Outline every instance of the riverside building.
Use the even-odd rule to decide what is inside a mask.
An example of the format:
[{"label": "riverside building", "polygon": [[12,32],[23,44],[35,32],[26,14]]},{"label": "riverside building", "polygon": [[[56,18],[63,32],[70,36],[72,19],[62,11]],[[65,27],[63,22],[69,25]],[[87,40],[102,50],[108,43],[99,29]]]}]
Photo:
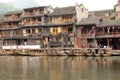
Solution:
[{"label": "riverside building", "polygon": [[90,12],[85,8],[83,4],[79,5],[72,6],[59,8],[53,8],[50,6],[43,6],[28,8],[24,9],[20,11],[15,11],[6,13],[1,19],[0,28],[0,48],[3,49],[32,49],[51,48],[99,48],[97,47],[103,48],[107,47],[115,49],[120,49],[120,19],[119,21],[120,15],[120,2],[114,6],[114,9],[95,11],[90,11]]}]

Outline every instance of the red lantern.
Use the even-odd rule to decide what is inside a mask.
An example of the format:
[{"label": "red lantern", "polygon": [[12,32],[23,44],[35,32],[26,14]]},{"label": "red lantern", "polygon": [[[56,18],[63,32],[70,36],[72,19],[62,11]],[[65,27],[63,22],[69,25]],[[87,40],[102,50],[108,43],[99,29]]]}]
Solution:
[{"label": "red lantern", "polygon": [[120,29],[120,27],[117,28]]},{"label": "red lantern", "polygon": [[93,25],[92,29],[94,30],[95,28]]},{"label": "red lantern", "polygon": [[113,39],[109,39],[111,43],[112,40]]},{"label": "red lantern", "polygon": [[83,27],[79,27],[82,29],[83,29]]},{"label": "red lantern", "polygon": [[119,41],[120,43],[120,39],[118,39]]}]

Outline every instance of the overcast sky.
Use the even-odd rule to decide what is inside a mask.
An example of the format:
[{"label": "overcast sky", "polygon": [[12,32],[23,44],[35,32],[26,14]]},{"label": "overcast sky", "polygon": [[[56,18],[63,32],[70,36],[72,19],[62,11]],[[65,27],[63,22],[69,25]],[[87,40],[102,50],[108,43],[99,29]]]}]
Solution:
[{"label": "overcast sky", "polygon": [[[116,2],[119,0],[36,0],[34,1],[39,2],[37,3],[41,5],[40,6],[46,5],[44,6],[46,6],[50,5],[54,7],[58,7],[71,6],[75,5],[77,2],[77,4],[81,4],[82,3],[89,11],[98,10],[110,9],[114,9],[114,5],[118,3]],[[2,2],[9,2],[14,1],[16,0],[0,0]]]}]

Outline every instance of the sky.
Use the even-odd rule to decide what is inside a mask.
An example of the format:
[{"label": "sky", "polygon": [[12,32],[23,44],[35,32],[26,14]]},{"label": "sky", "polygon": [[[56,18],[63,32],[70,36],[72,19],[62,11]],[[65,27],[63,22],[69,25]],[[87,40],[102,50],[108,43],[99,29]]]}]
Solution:
[{"label": "sky", "polygon": [[[61,7],[70,6],[74,6],[76,4],[82,4],[90,11],[99,10],[110,9],[114,9],[114,5],[116,5],[118,0],[36,0],[34,1],[39,2],[37,3],[41,6],[46,6],[51,5],[53,7]],[[9,2],[14,1],[16,0],[0,0],[0,2]]]}]

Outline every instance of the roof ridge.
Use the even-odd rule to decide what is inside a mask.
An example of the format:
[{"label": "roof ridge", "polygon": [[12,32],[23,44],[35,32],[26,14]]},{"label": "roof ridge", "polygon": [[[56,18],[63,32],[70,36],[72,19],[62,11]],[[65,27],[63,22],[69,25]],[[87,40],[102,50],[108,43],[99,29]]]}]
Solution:
[{"label": "roof ridge", "polygon": [[109,11],[114,11],[114,9],[103,9],[105,10],[101,10],[89,11],[90,12],[98,12]]}]

